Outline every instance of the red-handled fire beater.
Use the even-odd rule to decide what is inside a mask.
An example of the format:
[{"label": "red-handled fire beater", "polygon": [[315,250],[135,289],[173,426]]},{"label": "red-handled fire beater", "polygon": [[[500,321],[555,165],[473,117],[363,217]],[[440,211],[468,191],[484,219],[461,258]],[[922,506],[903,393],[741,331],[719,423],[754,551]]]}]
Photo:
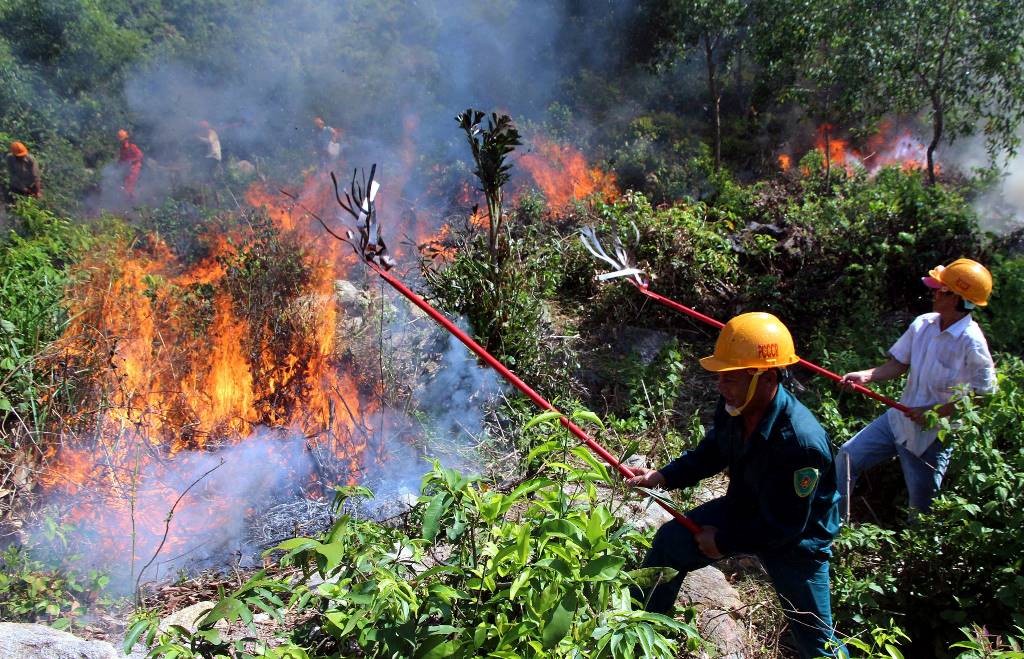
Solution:
[{"label": "red-handled fire beater", "polygon": [[[630,265],[628,257],[619,240],[615,241],[614,257],[608,254],[599,243],[593,230],[588,228],[580,231],[582,243],[595,257],[612,265],[616,270],[610,273],[599,275],[598,279],[602,281],[620,277],[629,277],[628,281],[644,295],[667,307],[720,329],[725,325],[721,322],[650,290],[648,281],[640,275],[644,273],[639,269]],[[859,384],[849,383],[846,385],[858,392],[904,413],[909,413],[911,408]],[[842,376],[801,358],[798,363],[816,373],[837,382],[842,382]]]}]

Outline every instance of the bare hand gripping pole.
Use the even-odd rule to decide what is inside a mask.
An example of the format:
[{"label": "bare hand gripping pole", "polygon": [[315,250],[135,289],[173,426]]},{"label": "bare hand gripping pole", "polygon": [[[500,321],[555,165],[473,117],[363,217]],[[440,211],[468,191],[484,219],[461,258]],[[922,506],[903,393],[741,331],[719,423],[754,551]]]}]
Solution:
[{"label": "bare hand gripping pole", "polygon": [[[593,229],[589,227],[580,231],[581,241],[591,254],[615,268],[614,272],[598,275],[598,280],[604,281],[623,276],[630,276],[629,283],[633,285],[644,295],[667,307],[720,329],[725,325],[723,323],[650,290],[648,280],[643,276],[643,271],[629,264],[628,256],[617,236],[615,240],[615,258],[610,257],[601,246]],[[848,385],[856,391],[904,413],[909,413],[911,408],[859,384]],[[836,382],[842,382],[841,376],[804,359],[800,358],[798,363],[812,371]]]},{"label": "bare hand gripping pole", "polygon": [[[555,410],[552,405],[447,318],[388,272],[394,265],[381,238],[374,200],[380,185],[374,181],[376,166],[371,167],[369,179],[358,183],[355,172],[349,192],[345,192],[343,200],[336,179],[332,173],[337,200],[343,209],[355,218],[358,224],[359,238],[358,244],[354,242],[355,236],[351,231],[346,231],[344,237],[330,229],[321,217],[314,216],[332,236],[349,244],[367,265],[390,285],[458,339],[544,411]],[[620,462],[607,450],[562,414],[559,420],[561,424],[625,478],[632,478],[635,474],[631,469]],[[692,533],[697,534],[702,530],[700,526],[665,502],[656,498],[656,502]]]}]

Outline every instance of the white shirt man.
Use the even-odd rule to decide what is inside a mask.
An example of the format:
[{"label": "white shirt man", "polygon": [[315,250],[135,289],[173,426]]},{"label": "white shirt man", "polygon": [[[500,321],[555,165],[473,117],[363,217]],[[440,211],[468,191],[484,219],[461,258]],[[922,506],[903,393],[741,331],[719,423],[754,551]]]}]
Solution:
[{"label": "white shirt man", "polygon": [[843,382],[861,385],[895,378],[909,371],[907,383],[900,402],[911,409],[907,414],[892,408],[843,445],[836,462],[842,510],[848,511],[849,499],[858,475],[864,470],[894,456],[899,458],[908,490],[910,508],[926,512],[937,493],[948,465],[951,450],[937,441],[938,429],[924,427],[926,412],[934,411],[941,416],[950,416],[960,395],[993,393],[996,386],[996,374],[986,339],[970,312],[974,307],[986,305],[992,286],[991,276],[983,266],[967,259],[959,259],[946,268],[939,266],[921,280],[933,291],[933,312],[918,316],[891,349],[889,362],[875,368],[845,374]]}]

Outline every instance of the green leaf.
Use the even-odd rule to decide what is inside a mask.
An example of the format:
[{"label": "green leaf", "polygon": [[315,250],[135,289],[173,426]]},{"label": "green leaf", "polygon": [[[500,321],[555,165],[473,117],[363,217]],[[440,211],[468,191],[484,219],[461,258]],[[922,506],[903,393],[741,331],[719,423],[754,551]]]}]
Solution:
[{"label": "green leaf", "polygon": [[532,570],[527,569],[522,571],[516,576],[511,585],[509,593],[509,598],[514,599],[517,593],[526,583],[532,577]]},{"label": "green leaf", "polygon": [[243,602],[232,597],[225,597],[218,602],[202,619],[200,623],[200,627],[208,627],[219,620],[223,619],[230,623],[238,618],[246,624],[252,621],[252,615],[250,611]]},{"label": "green leaf", "polygon": [[142,619],[137,621],[129,628],[128,632],[125,636],[122,647],[125,654],[131,654],[132,649],[135,645],[142,634],[154,624],[150,619]]},{"label": "green leaf", "polygon": [[651,567],[632,570],[626,573],[635,584],[642,588],[648,588],[652,586],[656,583],[663,583],[672,579],[678,574],[677,570],[665,567]]},{"label": "green leaf", "polygon": [[340,563],[344,555],[344,545],[340,542],[334,542],[326,544],[316,543],[313,549],[325,559],[325,563],[323,567],[324,576],[332,572]]},{"label": "green leaf", "polygon": [[608,581],[614,579],[619,573],[625,563],[625,559],[618,556],[606,555],[592,561],[585,565],[581,571],[581,576],[584,580],[595,581]]},{"label": "green leaf", "polygon": [[584,409],[582,410],[577,410],[572,413],[572,417],[573,421],[579,420],[584,421],[588,421],[603,429],[605,428],[603,421],[594,412]]},{"label": "green leaf", "polygon": [[445,492],[435,495],[430,501],[425,512],[424,511],[422,534],[424,539],[431,542],[437,534],[439,528],[440,520],[452,501],[452,496]]},{"label": "green leaf", "polygon": [[569,590],[564,595],[552,612],[544,627],[542,634],[543,647],[550,650],[561,641],[569,631],[577,605],[577,595],[575,590]]},{"label": "green leaf", "polygon": [[447,640],[446,635],[442,635],[430,636],[422,643],[417,647],[417,651],[415,655],[416,659],[440,659],[452,656],[455,652],[457,645],[456,641]]},{"label": "green leaf", "polygon": [[531,546],[531,542],[530,525],[524,524],[520,530],[517,539],[516,548],[518,563],[520,567],[525,566],[529,558]]},{"label": "green leaf", "polygon": [[560,411],[554,410],[549,410],[533,417],[523,428],[524,431],[540,423],[550,422],[550,421],[564,417],[564,416]]}]

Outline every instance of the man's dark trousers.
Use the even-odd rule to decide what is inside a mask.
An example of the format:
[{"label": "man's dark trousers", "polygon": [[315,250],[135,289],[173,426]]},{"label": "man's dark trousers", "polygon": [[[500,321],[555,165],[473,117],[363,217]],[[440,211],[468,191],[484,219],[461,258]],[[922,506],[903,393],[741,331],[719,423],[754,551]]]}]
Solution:
[{"label": "man's dark trousers", "polygon": [[[830,601],[828,557],[823,553],[819,558],[791,552],[757,554],[769,575],[791,626],[801,657],[836,656],[836,651],[826,649],[826,643],[838,644],[833,634]],[[689,572],[706,566],[714,562],[700,551],[692,534],[677,521],[671,520],[659,529],[644,562],[643,567],[670,567],[680,572],[675,578],[656,587],[646,607],[650,611],[670,615],[684,577]],[[725,499],[715,499],[692,510],[687,516],[700,525],[720,527],[727,523]]]}]

